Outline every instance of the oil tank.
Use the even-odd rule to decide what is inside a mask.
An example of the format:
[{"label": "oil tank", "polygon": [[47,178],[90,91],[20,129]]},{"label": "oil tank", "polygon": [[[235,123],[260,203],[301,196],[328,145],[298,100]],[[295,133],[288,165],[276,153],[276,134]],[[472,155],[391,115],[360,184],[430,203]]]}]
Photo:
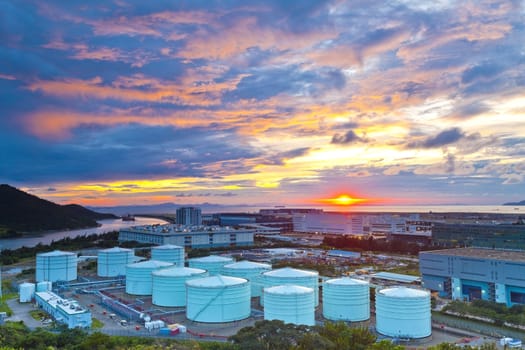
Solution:
[{"label": "oil tank", "polygon": [[175,264],[176,266],[183,267],[184,265],[184,247],[179,246],[175,245],[167,244],[159,246],[152,247],[151,252],[151,259],[153,260],[169,262]]},{"label": "oil tank", "polygon": [[126,265],[130,264],[134,262],[134,254],[133,250],[124,248],[116,247],[102,250],[98,251],[97,272],[98,276],[103,277],[114,277],[120,275],[125,275],[126,271]]},{"label": "oil tank", "polygon": [[405,287],[394,287],[376,290],[376,296],[375,300],[376,308],[376,330],[381,334],[392,337],[411,338],[423,338],[431,335],[431,316],[430,295],[429,291]]},{"label": "oil tank", "polygon": [[19,285],[19,301],[20,303],[29,302],[33,299],[35,292],[35,285],[36,284],[32,283],[25,282]]},{"label": "oil tank", "polygon": [[152,303],[159,306],[172,307],[186,306],[186,287],[185,282],[190,279],[206,277],[208,274],[206,270],[184,267],[175,266],[157,270],[152,272]]},{"label": "oil tank", "polygon": [[234,262],[233,258],[213,255],[197,258],[189,259],[189,267],[198,268],[207,270],[210,276],[215,275],[221,274],[223,266]]},{"label": "oil tank", "polygon": [[265,288],[263,292],[264,304],[264,320],[280,320],[286,323],[292,323],[298,325],[307,325],[311,326],[315,325],[315,294],[313,288],[295,285],[282,285]]},{"label": "oil tank", "polygon": [[251,285],[251,297],[260,297],[262,294],[261,273],[271,270],[271,265],[262,263],[253,262],[245,260],[230,264],[224,265],[222,273],[227,276],[239,277],[244,278],[250,281]]},{"label": "oil tank", "polygon": [[[318,304],[318,283],[319,275],[317,271],[302,270],[288,267],[278,269],[263,273],[262,276],[263,287],[265,288],[275,286],[288,284],[302,286],[314,289],[314,302],[316,307]],[[261,303],[263,304],[265,298],[261,298]]]},{"label": "oil tank", "polygon": [[152,273],[153,271],[172,266],[174,265],[166,262],[151,260],[126,265],[126,293],[136,295],[152,295]]},{"label": "oil tank", "polygon": [[49,281],[53,282],[58,281],[71,281],[77,279],[77,256],[75,253],[56,250],[55,251],[44,253],[40,253],[36,255],[36,282],[45,281]]},{"label": "oil tank", "polygon": [[337,321],[347,321],[356,322],[366,320],[370,318],[370,290],[369,283],[365,281],[346,277],[341,278],[331,279],[323,283],[323,316],[327,319]]},{"label": "oil tank", "polygon": [[249,317],[251,312],[250,295],[250,282],[242,278],[218,275],[196,279],[186,281],[187,293],[187,305],[186,314],[187,318],[193,321],[209,323],[215,323],[230,322],[244,319]]},{"label": "oil tank", "polygon": [[48,281],[41,281],[36,284],[36,290],[37,292],[50,291],[52,290],[52,282]]}]

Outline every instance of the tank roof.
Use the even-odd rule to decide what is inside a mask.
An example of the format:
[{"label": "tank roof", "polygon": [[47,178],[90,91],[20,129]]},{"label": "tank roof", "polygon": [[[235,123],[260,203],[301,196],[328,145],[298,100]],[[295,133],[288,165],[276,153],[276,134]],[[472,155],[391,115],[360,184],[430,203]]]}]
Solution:
[{"label": "tank roof", "polygon": [[271,265],[263,263],[254,262],[246,260],[245,260],[234,263],[225,265],[224,268],[233,269],[271,269]]},{"label": "tank roof", "polygon": [[166,245],[156,246],[151,248],[152,250],[155,249],[163,250],[180,249],[184,249],[184,247],[176,245],[168,244],[164,244]]},{"label": "tank roof", "polygon": [[307,294],[312,293],[315,291],[311,288],[302,286],[294,285],[278,285],[280,286],[276,286],[265,288],[264,289],[264,293],[277,294],[287,295],[300,294]]},{"label": "tank roof", "polygon": [[287,267],[270,271],[263,273],[263,275],[267,276],[278,277],[289,277],[293,278],[300,277],[309,277],[318,276],[318,272],[316,271],[303,270]]},{"label": "tank roof", "polygon": [[101,252],[110,253],[113,252],[132,252],[132,250],[131,249],[119,247],[118,246],[116,247],[100,250],[98,251]]},{"label": "tank roof", "polygon": [[201,274],[206,272],[206,270],[195,268],[172,266],[174,267],[169,267],[161,270],[153,271],[153,275],[159,276],[174,277],[182,277],[196,275]]},{"label": "tank roof", "polygon": [[43,253],[36,254],[39,256],[46,256],[50,257],[53,256],[76,255],[76,254],[72,252],[68,252],[59,250],[54,250],[54,251]]},{"label": "tank roof", "polygon": [[401,298],[412,297],[425,297],[429,296],[429,292],[428,291],[411,288],[403,287],[395,287],[391,288],[386,288],[379,291],[379,293],[380,293],[386,296]]},{"label": "tank roof", "polygon": [[363,280],[355,279],[348,277],[343,277],[341,278],[331,279],[326,281],[325,284],[338,285],[366,285],[370,284],[368,282]]},{"label": "tank roof", "polygon": [[224,257],[215,255],[211,255],[203,257],[189,259],[194,262],[228,262],[233,261],[233,258],[228,257]]},{"label": "tank roof", "polygon": [[172,266],[174,265],[171,263],[161,261],[153,260],[148,260],[140,262],[129,264],[128,263],[127,267],[136,268],[158,268]]},{"label": "tank roof", "polygon": [[243,284],[248,282],[246,279],[242,278],[219,275],[207,277],[189,280],[185,282],[187,286],[198,287],[218,288],[237,285]]}]

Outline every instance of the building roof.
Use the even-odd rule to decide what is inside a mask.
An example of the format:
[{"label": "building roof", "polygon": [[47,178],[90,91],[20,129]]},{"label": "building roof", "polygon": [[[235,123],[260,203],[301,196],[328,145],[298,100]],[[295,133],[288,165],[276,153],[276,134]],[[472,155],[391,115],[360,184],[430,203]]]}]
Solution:
[{"label": "building roof", "polygon": [[387,272],[379,272],[371,275],[374,279],[375,278],[386,280],[397,281],[395,282],[412,283],[418,281],[420,281],[421,278],[418,276],[408,275],[395,273]]},{"label": "building roof", "polygon": [[240,285],[242,284],[249,283],[247,279],[235,277],[219,275],[214,276],[194,279],[186,281],[187,286],[197,287],[214,288],[222,288],[230,286]]},{"label": "building roof", "polygon": [[285,295],[302,294],[307,294],[312,293],[315,291],[311,288],[302,286],[294,285],[278,285],[280,286],[276,286],[265,288],[264,289],[264,293],[275,294]]},{"label": "building roof", "polygon": [[195,268],[183,267],[173,266],[175,267],[170,267],[158,270],[152,272],[152,274],[156,276],[175,277],[183,277],[202,274],[206,272],[206,270]]},{"label": "building roof", "polygon": [[185,248],[177,245],[168,244],[166,244],[164,245],[152,247],[152,250],[172,250],[183,249]]},{"label": "building roof", "polygon": [[52,292],[46,291],[42,292],[36,292],[35,295],[39,296],[41,299],[54,308],[58,308],[62,310],[66,313],[71,315],[85,313],[90,311],[79,305],[77,301],[73,300],[62,299],[61,297],[56,294]]},{"label": "building roof", "polygon": [[392,288],[388,288],[382,289],[377,292],[386,296],[398,298],[415,297],[426,297],[430,296],[428,291],[411,288],[403,287],[396,287]]},{"label": "building roof", "polygon": [[467,248],[459,248],[440,250],[429,251],[421,252],[427,254],[432,254],[450,256],[471,257],[487,259],[525,262],[525,251],[521,251],[505,250],[496,249],[476,248],[469,247]]},{"label": "building roof", "polygon": [[267,270],[271,269],[271,265],[263,263],[254,262],[246,260],[245,260],[234,263],[225,265],[224,268],[231,269],[267,269]]},{"label": "building roof", "polygon": [[325,284],[338,285],[366,285],[370,284],[367,281],[355,279],[347,277],[343,277],[341,278],[331,279],[326,281]]},{"label": "building roof", "polygon": [[347,251],[341,250],[331,250],[327,252],[329,256],[341,257],[348,258],[358,258],[362,255],[358,252]]},{"label": "building roof", "polygon": [[283,268],[270,271],[263,273],[264,276],[291,278],[307,277],[318,276],[318,272],[316,271],[303,270],[287,267]]}]

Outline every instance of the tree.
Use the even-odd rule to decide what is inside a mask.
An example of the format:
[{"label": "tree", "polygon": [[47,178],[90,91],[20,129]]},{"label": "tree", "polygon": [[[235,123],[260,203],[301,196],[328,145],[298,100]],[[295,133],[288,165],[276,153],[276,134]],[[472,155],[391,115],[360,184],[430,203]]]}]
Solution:
[{"label": "tree", "polygon": [[381,341],[370,345],[365,349],[370,350],[402,350],[405,348],[403,347],[404,346],[396,345],[390,341],[386,340]]},{"label": "tree", "polygon": [[231,341],[242,349],[263,350],[287,350],[298,344],[303,335],[311,329],[305,326],[299,326],[291,324],[285,324],[284,322],[277,320],[267,321],[269,320],[257,321],[253,327],[246,327],[242,329],[235,335],[229,338]]}]

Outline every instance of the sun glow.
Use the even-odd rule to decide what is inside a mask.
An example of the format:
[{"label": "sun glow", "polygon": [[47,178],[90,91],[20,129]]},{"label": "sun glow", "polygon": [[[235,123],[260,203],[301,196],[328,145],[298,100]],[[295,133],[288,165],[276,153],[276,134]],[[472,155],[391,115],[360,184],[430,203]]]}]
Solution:
[{"label": "sun glow", "polygon": [[357,204],[362,203],[367,201],[366,199],[358,198],[351,197],[350,195],[343,194],[334,198],[330,198],[322,199],[319,201],[326,203],[334,205],[343,206],[348,206]]}]

